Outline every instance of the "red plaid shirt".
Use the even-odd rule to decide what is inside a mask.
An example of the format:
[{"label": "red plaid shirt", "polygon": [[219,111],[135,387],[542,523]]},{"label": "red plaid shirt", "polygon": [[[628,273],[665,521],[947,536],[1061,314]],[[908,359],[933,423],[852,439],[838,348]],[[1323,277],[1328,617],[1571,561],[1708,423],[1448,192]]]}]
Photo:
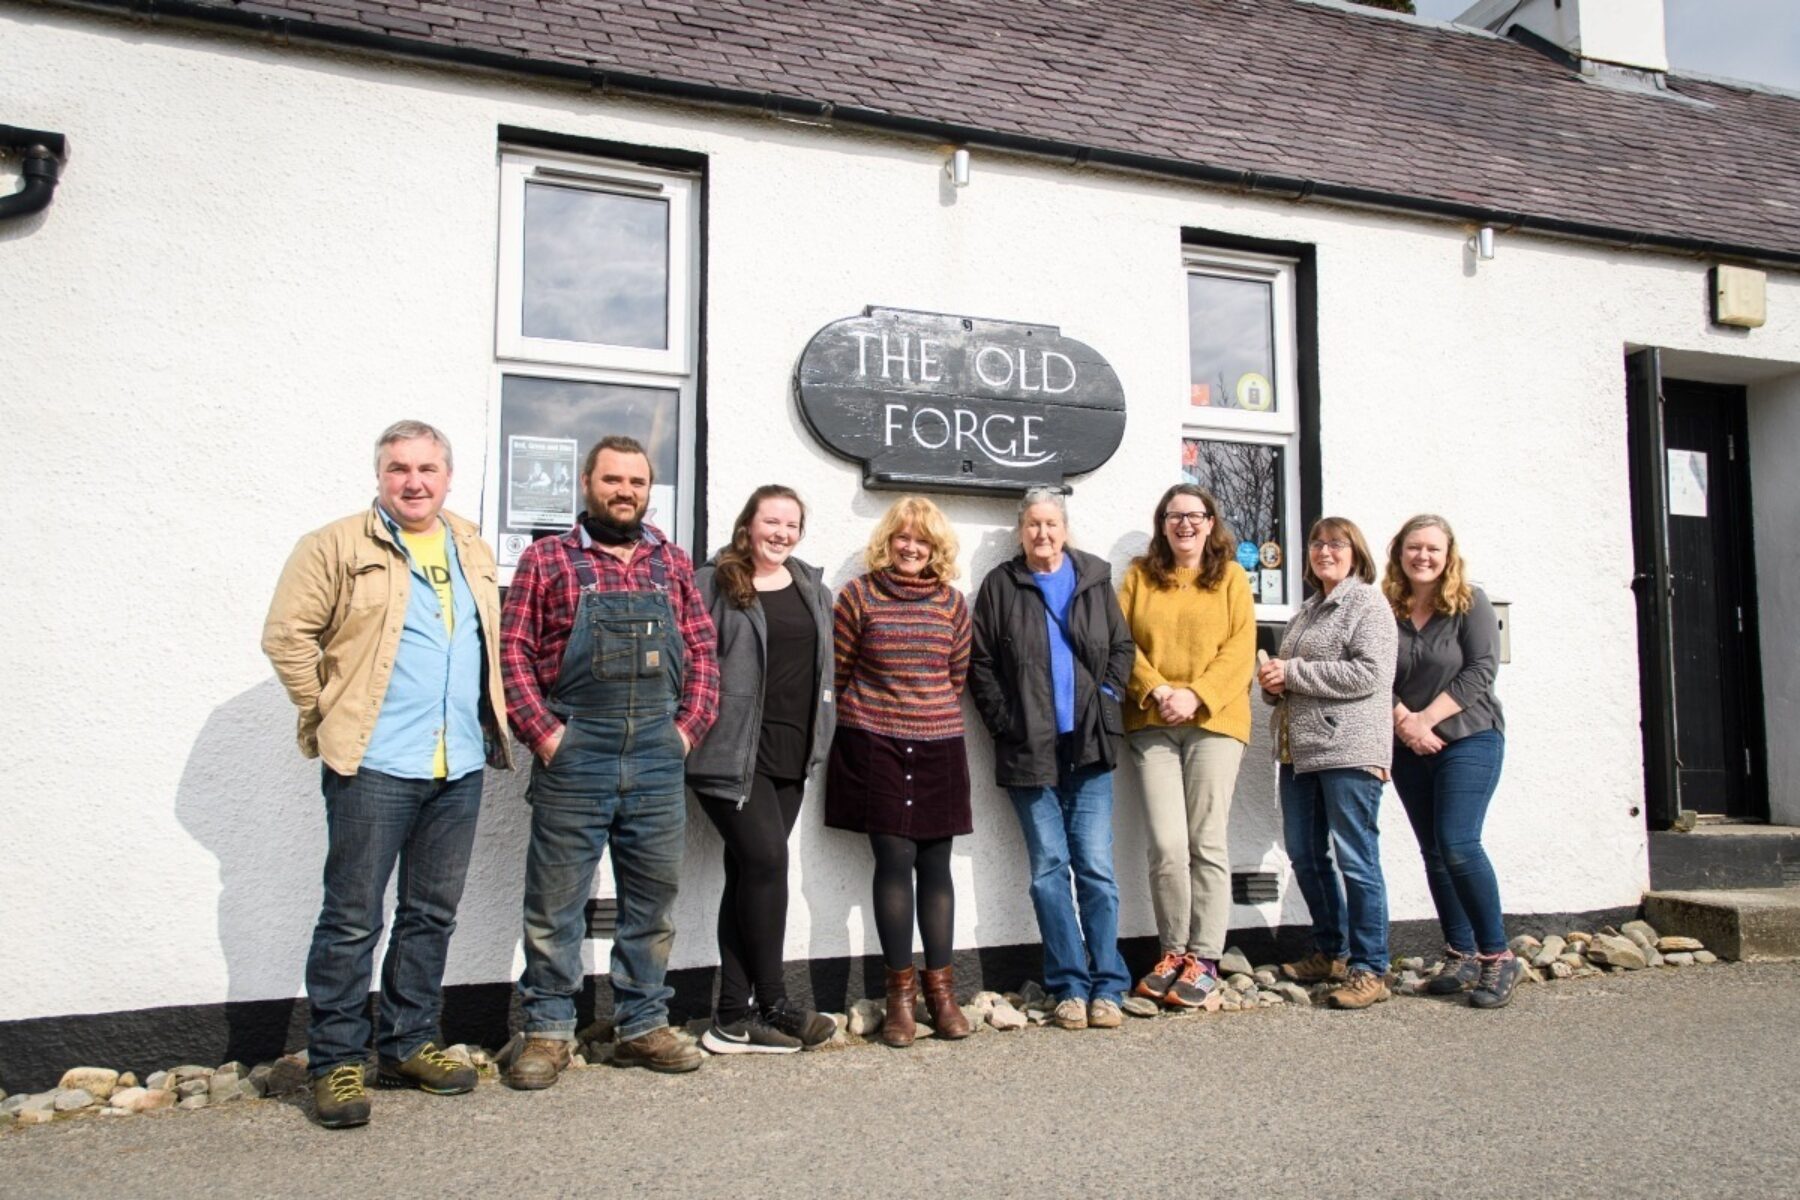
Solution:
[{"label": "red plaid shirt", "polygon": [[[580,582],[562,548],[587,556],[594,566],[600,592],[652,590],[651,545],[665,540],[659,531],[646,525],[647,538],[636,547],[628,564],[590,544],[579,526],[555,538],[541,539],[525,550],[507,593],[500,636],[501,666],[509,719],[515,732],[534,752],[564,724],[546,705],[546,698],[555,685],[579,605]],[[690,558],[676,546],[667,543],[667,589],[673,613],[687,652],[686,670],[675,722],[692,746],[697,746],[717,716],[720,683],[712,619],[696,588]]]}]

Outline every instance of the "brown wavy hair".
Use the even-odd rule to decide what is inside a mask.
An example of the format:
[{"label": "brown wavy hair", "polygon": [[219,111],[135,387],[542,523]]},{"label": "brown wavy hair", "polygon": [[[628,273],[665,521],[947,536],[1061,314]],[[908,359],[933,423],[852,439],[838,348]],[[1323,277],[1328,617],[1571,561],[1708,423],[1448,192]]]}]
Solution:
[{"label": "brown wavy hair", "polygon": [[805,503],[791,487],[769,483],[754,490],[734,522],[730,544],[715,556],[715,578],[723,592],[737,608],[744,609],[757,602],[753,580],[754,566],[748,528],[764,501],[777,498],[792,500],[800,509],[800,531],[804,534],[806,515]]},{"label": "brown wavy hair", "polygon": [[933,502],[922,496],[906,495],[892,504],[872,533],[865,552],[868,570],[875,573],[891,566],[890,539],[899,532],[910,527],[916,536],[930,543],[932,551],[922,577],[949,583],[958,577],[957,559],[960,548],[958,539],[949,521]]},{"label": "brown wavy hair", "polygon": [[1197,585],[1204,590],[1215,590],[1224,579],[1227,563],[1234,561],[1235,538],[1228,524],[1220,514],[1218,503],[1211,493],[1195,484],[1183,482],[1173,485],[1162,496],[1155,509],[1150,545],[1146,553],[1131,562],[1156,590],[1167,590],[1175,586],[1175,557],[1166,533],[1165,521],[1169,505],[1176,496],[1183,495],[1198,499],[1212,518],[1211,531],[1203,545]]},{"label": "brown wavy hair", "polygon": [[1306,584],[1322,591],[1323,587],[1311,564],[1310,543],[1326,535],[1339,535],[1349,542],[1353,553],[1352,573],[1366,583],[1375,583],[1375,566],[1365,538],[1354,522],[1342,517],[1326,516],[1316,520],[1308,533],[1303,577]]},{"label": "brown wavy hair", "polygon": [[1473,603],[1473,589],[1466,579],[1466,564],[1459,550],[1454,531],[1444,517],[1424,512],[1408,519],[1389,543],[1387,561],[1381,586],[1384,594],[1399,619],[1410,616],[1411,582],[1405,575],[1402,558],[1404,542],[1409,535],[1424,528],[1437,528],[1444,534],[1446,542],[1445,566],[1437,581],[1433,603],[1434,610],[1445,615],[1467,614]]}]

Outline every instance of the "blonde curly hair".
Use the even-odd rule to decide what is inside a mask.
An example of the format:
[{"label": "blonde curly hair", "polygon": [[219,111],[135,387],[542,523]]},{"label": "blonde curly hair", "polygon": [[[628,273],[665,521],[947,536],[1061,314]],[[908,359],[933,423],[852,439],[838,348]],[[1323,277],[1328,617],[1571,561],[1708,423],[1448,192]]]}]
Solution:
[{"label": "blonde curly hair", "polygon": [[1411,602],[1411,582],[1405,575],[1402,560],[1404,543],[1411,534],[1427,527],[1442,530],[1446,541],[1445,566],[1437,581],[1433,608],[1444,616],[1466,614],[1473,604],[1473,589],[1466,579],[1466,563],[1460,553],[1454,531],[1446,519],[1435,514],[1417,514],[1406,522],[1389,543],[1387,561],[1381,586],[1383,593],[1398,618],[1409,617]]},{"label": "blonde curly hair", "polygon": [[929,542],[932,548],[929,562],[921,575],[947,583],[957,578],[959,572],[956,563],[960,548],[955,532],[941,510],[928,498],[908,494],[895,501],[886,512],[871,535],[865,553],[868,571],[874,572],[890,568],[892,561],[889,542],[896,533],[909,528],[916,537]]}]

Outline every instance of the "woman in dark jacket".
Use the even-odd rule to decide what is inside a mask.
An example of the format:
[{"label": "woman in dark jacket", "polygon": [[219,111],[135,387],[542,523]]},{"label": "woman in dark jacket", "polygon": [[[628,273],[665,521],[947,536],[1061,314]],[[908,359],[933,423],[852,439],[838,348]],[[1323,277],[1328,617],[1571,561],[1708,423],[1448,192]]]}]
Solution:
[{"label": "woman in dark jacket", "polygon": [[700,1040],[713,1053],[785,1053],[822,1044],[836,1032],[831,1019],[789,1007],[782,972],[788,890],[788,839],[799,813],[806,776],[824,757],[833,733],[831,593],[822,583],[819,570],[791,556],[804,531],[805,508],[792,488],[769,484],[754,491],[734,524],[731,543],[695,574],[716,628],[721,694],[718,721],[686,761],[686,781],[724,841],[725,884],[716,928],[721,961],[719,996],[712,1024]]},{"label": "woman in dark jacket", "polygon": [[[1120,1002],[1131,980],[1117,946],[1118,892],[1112,866],[1112,783],[1123,727],[1120,703],[1133,669],[1135,648],[1113,590],[1106,561],[1068,546],[1065,498],[1056,490],[1034,487],[1020,501],[1018,532],[1022,553],[992,570],[983,581],[975,604],[969,686],[975,704],[995,743],[996,782],[1008,790],[1022,826],[1030,860],[1032,898],[1043,942],[1046,988],[1057,1003],[1053,1020],[1062,1029],[1117,1028],[1121,1023]],[[1071,899],[1071,873],[1080,909]]]}]

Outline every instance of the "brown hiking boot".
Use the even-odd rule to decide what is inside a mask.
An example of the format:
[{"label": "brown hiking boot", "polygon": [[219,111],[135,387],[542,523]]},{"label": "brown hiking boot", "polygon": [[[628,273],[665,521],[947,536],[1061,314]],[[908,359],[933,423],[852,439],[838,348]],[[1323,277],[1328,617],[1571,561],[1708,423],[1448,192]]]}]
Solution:
[{"label": "brown hiking boot", "polygon": [[916,1037],[916,1024],[914,1013],[918,979],[915,967],[910,966],[900,971],[888,969],[886,973],[886,1006],[880,1034],[882,1042],[891,1047],[898,1048],[911,1047]]},{"label": "brown hiking boot", "polygon": [[504,1080],[507,1086],[521,1090],[541,1090],[553,1085],[562,1071],[569,1065],[573,1047],[573,1041],[552,1038],[528,1037],[523,1047],[506,1069]]},{"label": "brown hiking boot", "polygon": [[1330,958],[1316,951],[1302,960],[1281,964],[1281,974],[1289,979],[1302,984],[1310,984],[1320,982],[1344,982],[1348,976],[1347,960],[1342,958]]},{"label": "brown hiking boot", "polygon": [[633,1039],[620,1042],[614,1047],[611,1062],[616,1067],[640,1066],[660,1073],[682,1073],[695,1070],[703,1063],[704,1056],[698,1046],[687,1040],[679,1037],[665,1025]]},{"label": "brown hiking boot", "polygon": [[1360,969],[1350,973],[1348,981],[1328,993],[1328,1002],[1335,1007],[1345,1009],[1362,1009],[1390,998],[1390,991],[1382,977],[1371,971]]}]

